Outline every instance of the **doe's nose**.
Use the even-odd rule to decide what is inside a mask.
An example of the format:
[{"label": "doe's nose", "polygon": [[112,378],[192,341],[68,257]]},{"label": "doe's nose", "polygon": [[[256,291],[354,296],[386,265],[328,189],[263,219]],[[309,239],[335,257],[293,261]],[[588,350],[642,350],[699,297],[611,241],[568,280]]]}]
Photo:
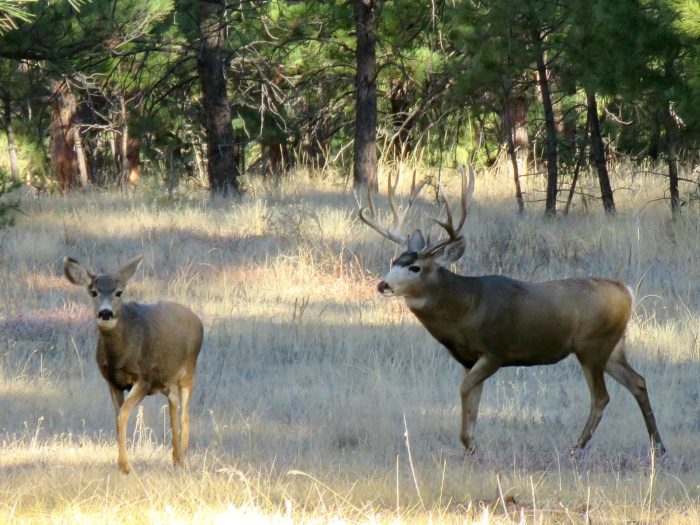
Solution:
[{"label": "doe's nose", "polygon": [[378,284],[377,288],[380,293],[384,293],[386,291],[390,289],[389,285],[384,281],[383,280]]},{"label": "doe's nose", "polygon": [[114,315],[112,311],[108,309],[104,309],[99,311],[97,317],[101,320],[108,321],[112,319],[113,319]]}]

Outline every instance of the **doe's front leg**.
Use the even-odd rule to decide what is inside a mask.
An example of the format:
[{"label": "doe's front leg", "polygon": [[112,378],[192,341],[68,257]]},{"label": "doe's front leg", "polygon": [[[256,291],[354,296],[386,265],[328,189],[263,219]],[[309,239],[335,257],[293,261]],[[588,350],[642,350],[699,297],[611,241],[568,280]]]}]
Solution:
[{"label": "doe's front leg", "polygon": [[118,450],[118,462],[120,471],[125,474],[129,474],[130,468],[126,455],[126,434],[129,416],[134,407],[145,397],[148,391],[149,387],[144,381],[138,381],[133,386],[131,390],[121,406],[117,418]]}]

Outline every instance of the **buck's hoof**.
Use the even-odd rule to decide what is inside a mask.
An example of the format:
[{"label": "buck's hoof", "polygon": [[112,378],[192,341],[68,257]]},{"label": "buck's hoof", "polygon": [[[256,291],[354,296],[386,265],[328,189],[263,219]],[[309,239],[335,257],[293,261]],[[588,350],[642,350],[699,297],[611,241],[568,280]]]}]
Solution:
[{"label": "buck's hoof", "polygon": [[125,475],[129,474],[130,472],[130,466],[127,464],[120,464],[119,467],[120,472]]},{"label": "buck's hoof", "polygon": [[468,438],[466,438],[462,437],[461,440],[464,447],[467,455],[474,455],[476,452],[476,447],[474,443]]},{"label": "buck's hoof", "polygon": [[650,451],[650,455],[651,455],[656,458],[660,458],[664,457],[666,453],[666,449],[662,443],[654,443],[651,448]]},{"label": "buck's hoof", "polygon": [[585,448],[578,445],[576,445],[569,451],[570,459],[574,461],[575,461],[582,459],[585,455]]}]

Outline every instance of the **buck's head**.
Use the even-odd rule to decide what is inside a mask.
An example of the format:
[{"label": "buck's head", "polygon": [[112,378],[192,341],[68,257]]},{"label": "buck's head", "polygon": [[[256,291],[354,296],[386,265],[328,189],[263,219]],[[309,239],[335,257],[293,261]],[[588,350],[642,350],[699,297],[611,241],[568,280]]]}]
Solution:
[{"label": "buck's head", "polygon": [[99,330],[109,331],[115,328],[118,322],[122,304],[122,294],[127,282],[135,273],[144,255],[139,255],[128,262],[115,274],[98,274],[80,264],[77,260],[69,257],[64,257],[64,273],[67,279],[73,284],[85,287],[92,298]]},{"label": "buck's head", "polygon": [[418,229],[413,232],[407,241],[405,251],[393,261],[389,271],[378,285],[378,290],[382,295],[389,296],[421,297],[430,286],[437,278],[438,269],[458,260],[464,253],[465,245],[462,235],[447,245],[439,247],[437,251],[425,250],[431,246],[425,241],[422,232]]},{"label": "buck's head", "polygon": [[388,239],[404,247],[404,252],[392,262],[391,268],[378,285],[379,292],[386,296],[396,295],[411,298],[422,298],[437,279],[439,268],[448,265],[461,257],[465,249],[465,241],[461,233],[467,214],[468,204],[474,191],[474,173],[470,164],[469,168],[470,180],[466,184],[466,170],[461,169],[462,183],[461,201],[462,215],[458,225],[454,227],[452,214],[449,203],[441,191],[440,196],[444,204],[446,215],[446,221],[432,219],[447,232],[447,237],[434,242],[427,242],[420,230],[416,230],[409,236],[405,236],[400,233],[400,228],[423,185],[416,188],[414,176],[407,206],[400,217],[393,199],[398,180],[392,185],[390,176],[389,181],[388,201],[394,217],[394,222],[391,228],[382,227],[375,220],[375,212],[370,193],[368,197],[369,209],[360,209],[359,216],[363,222]]}]

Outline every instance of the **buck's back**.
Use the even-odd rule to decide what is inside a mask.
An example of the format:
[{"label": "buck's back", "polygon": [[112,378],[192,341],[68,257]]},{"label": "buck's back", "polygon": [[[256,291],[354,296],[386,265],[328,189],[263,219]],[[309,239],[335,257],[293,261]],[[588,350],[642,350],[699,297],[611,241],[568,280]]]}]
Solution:
[{"label": "buck's back", "polygon": [[572,353],[609,338],[615,342],[621,338],[631,315],[632,298],[626,286],[616,281],[595,278],[558,280],[538,283],[529,283],[495,276],[485,278],[483,300],[486,312],[482,330],[485,341],[490,348],[502,347],[497,352],[511,365],[551,364],[558,361]]},{"label": "buck's back", "polygon": [[450,279],[423,311],[412,309],[418,318],[435,338],[448,348],[455,358],[467,367],[481,355],[492,352],[506,366],[522,366],[554,363],[583,347],[593,339],[609,338],[619,340],[630,317],[632,298],[626,286],[616,281],[601,279],[569,279],[536,283],[531,283],[496,275],[477,277],[465,277],[452,274],[443,278]]}]

